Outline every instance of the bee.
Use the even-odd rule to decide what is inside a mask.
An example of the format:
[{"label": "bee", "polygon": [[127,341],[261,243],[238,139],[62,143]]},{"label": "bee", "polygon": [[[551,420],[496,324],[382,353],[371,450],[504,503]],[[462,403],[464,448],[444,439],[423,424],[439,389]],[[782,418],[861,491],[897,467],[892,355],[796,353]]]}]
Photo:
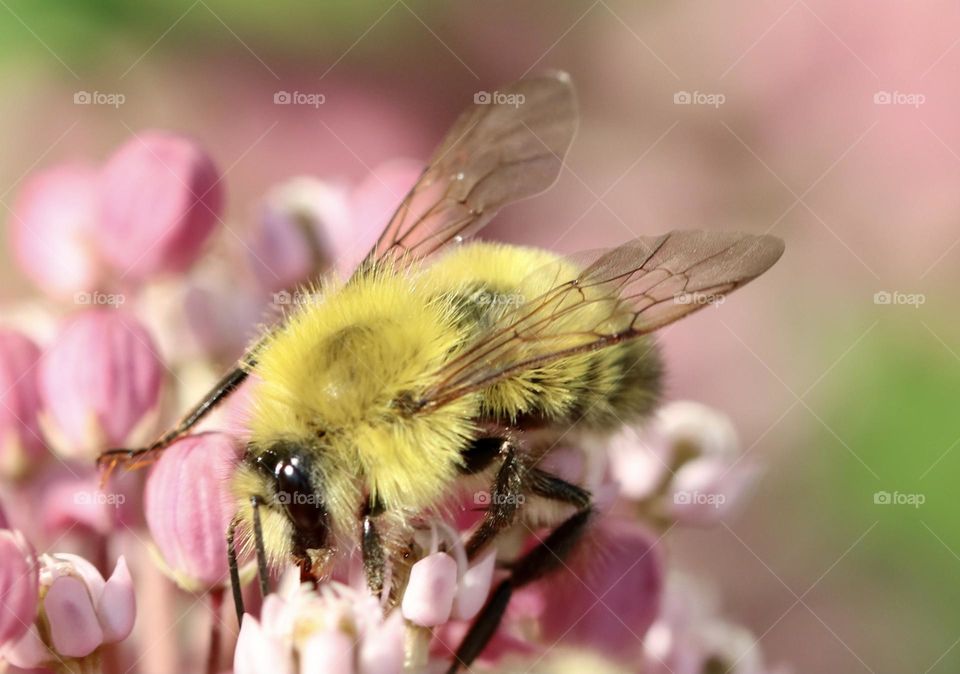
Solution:
[{"label": "bee", "polygon": [[540,464],[561,437],[609,435],[625,425],[642,422],[658,404],[663,368],[651,333],[729,293],[766,271],[783,254],[783,242],[771,236],[709,231],[679,231],[641,238],[574,260],[540,249],[468,240],[506,204],[538,194],[555,183],[578,125],[576,96],[566,73],[550,73],[518,81],[495,100],[479,100],[459,117],[365,259],[345,283],[322,280],[314,302],[301,304],[261,337],[180,423],[147,448],[106,452],[100,459],[102,466],[143,465],[192,428],[251,375],[257,378],[245,453],[231,482],[238,510],[227,534],[234,594],[241,615],[235,535],[257,554],[261,591],[267,592],[268,568],[296,561],[304,578],[325,578],[338,554],[359,548],[370,590],[381,593],[387,573],[402,574],[415,522],[479,482],[490,490],[489,506],[465,543],[468,557],[476,558],[521,517],[530,499],[555,504],[561,513],[543,542],[512,562],[459,646],[449,672],[468,665],[480,654],[502,618],[513,591],[556,570],[590,524],[594,512],[589,491],[546,471]]}]

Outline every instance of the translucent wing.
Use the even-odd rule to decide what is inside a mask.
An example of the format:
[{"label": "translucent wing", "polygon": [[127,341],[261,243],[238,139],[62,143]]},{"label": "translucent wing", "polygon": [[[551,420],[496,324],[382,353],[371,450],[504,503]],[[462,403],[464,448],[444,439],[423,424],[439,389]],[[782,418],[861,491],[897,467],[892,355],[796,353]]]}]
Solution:
[{"label": "translucent wing", "polygon": [[726,295],[764,272],[778,260],[784,249],[783,242],[775,237],[722,232],[678,231],[658,237],[642,237],[604,253],[577,276],[555,285],[551,290],[509,312],[496,327],[443,368],[437,384],[420,401],[424,407],[438,406],[471,392],[486,387],[522,371],[533,369],[567,357],[599,349],[651,332],[709,304],[721,301]]},{"label": "translucent wing", "polygon": [[474,105],[459,117],[433,156],[419,180],[404,199],[360,269],[367,269],[384,259],[414,259],[426,256],[450,241],[477,231],[485,225],[504,204],[541,193],[556,181],[577,126],[576,100],[568,74],[553,73],[519,81],[504,91],[476,93]]}]

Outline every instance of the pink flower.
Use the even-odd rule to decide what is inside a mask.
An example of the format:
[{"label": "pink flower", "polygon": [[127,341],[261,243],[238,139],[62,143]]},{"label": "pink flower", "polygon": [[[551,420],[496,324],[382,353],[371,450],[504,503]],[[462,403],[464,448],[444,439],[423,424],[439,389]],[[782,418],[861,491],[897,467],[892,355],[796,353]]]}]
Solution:
[{"label": "pink flower", "polygon": [[40,350],[29,338],[17,332],[9,330],[0,330],[0,474],[8,478],[20,477],[34,464],[46,455],[46,449],[41,435],[38,418],[41,403],[37,380],[37,365],[40,359]]},{"label": "pink flower", "polygon": [[97,187],[98,175],[95,167],[85,164],[64,164],[34,174],[26,182],[14,206],[10,224],[12,246],[17,262],[28,277],[47,293],[59,298],[69,298],[76,292],[93,290],[100,280],[93,227],[97,218]]},{"label": "pink flower", "polygon": [[673,574],[667,581],[661,613],[647,634],[644,644],[642,672],[653,674],[699,674],[714,669],[732,674],[770,674],[783,671],[767,666],[755,637],[746,629],[720,618],[715,594],[690,578]]},{"label": "pink flower", "polygon": [[55,450],[65,458],[90,460],[109,446],[126,446],[130,440],[146,439],[155,422],[163,379],[163,367],[150,336],[135,318],[118,309],[98,308],[74,315],[64,324],[40,365],[40,389],[45,405],[42,424]]},{"label": "pink flower", "polygon": [[40,631],[35,623],[17,642],[5,648],[3,656],[16,667],[33,668],[68,660],[81,660],[90,656],[103,644],[117,642],[126,638],[132,630],[136,614],[136,605],[132,580],[124,558],[120,557],[110,578],[106,581],[90,562],[76,555],[63,553],[40,556],[40,610],[44,629]]},{"label": "pink flower", "polygon": [[222,584],[227,578],[227,552],[225,535],[234,511],[234,504],[228,481],[239,456],[232,437],[218,433],[203,433],[184,438],[167,449],[152,470],[147,482],[145,494],[145,512],[147,523],[169,575],[184,589],[196,591]]},{"label": "pink flower", "polygon": [[0,648],[20,639],[34,621],[37,609],[38,587],[38,571],[33,549],[19,531],[4,529],[0,531],[0,594],[4,610],[0,612]]},{"label": "pink flower", "polygon": [[643,637],[658,614],[663,585],[663,562],[654,537],[638,524],[608,516],[598,516],[598,520],[574,553],[561,569],[522,591],[514,611],[526,609],[536,619],[539,633],[547,645],[556,642],[596,649],[610,657],[630,660],[640,652]]},{"label": "pink flower", "polygon": [[100,217],[98,222],[99,246],[104,257],[122,277],[144,279],[161,273],[185,270],[196,260],[218,221],[224,198],[219,174],[212,161],[193,141],[173,133],[162,131],[147,131],[135,137],[119,148],[107,161],[102,172],[100,188]]},{"label": "pink flower", "polygon": [[729,514],[741,500],[759,472],[755,464],[742,458],[736,430],[728,417],[713,409],[695,402],[679,401],[662,407],[648,428],[625,428],[609,445],[610,468],[613,479],[618,483],[622,495],[630,499],[651,501],[656,504],[656,514],[689,524],[710,524]]},{"label": "pink flower", "polygon": [[332,674],[400,674],[404,669],[404,648],[405,628],[401,614],[396,610],[385,616],[378,600],[364,589],[357,590],[336,582],[327,583],[314,590],[299,584],[299,570],[291,569],[282,579],[277,593],[269,595],[264,602],[260,620],[245,615],[234,657],[234,674],[295,673],[322,672]]},{"label": "pink flower", "polygon": [[308,177],[299,177],[291,180],[273,189],[266,197],[250,246],[250,264],[261,285],[269,291],[273,292],[292,287],[308,281],[330,268],[338,253],[332,239],[340,239],[337,233],[348,229],[350,221],[350,206],[345,189]]},{"label": "pink flower", "polygon": [[403,596],[402,611],[405,618],[421,626],[432,627],[445,623],[450,617],[457,591],[457,562],[449,555],[443,552],[435,552],[416,562],[411,569],[408,583]]},{"label": "pink flower", "polygon": [[142,482],[138,473],[130,472],[119,472],[111,476],[108,483],[101,487],[100,476],[92,473],[85,477],[65,476],[44,487],[42,521],[47,532],[57,535],[70,530],[79,525],[90,531],[103,535],[111,533],[120,525],[131,527],[138,524],[140,486]]}]

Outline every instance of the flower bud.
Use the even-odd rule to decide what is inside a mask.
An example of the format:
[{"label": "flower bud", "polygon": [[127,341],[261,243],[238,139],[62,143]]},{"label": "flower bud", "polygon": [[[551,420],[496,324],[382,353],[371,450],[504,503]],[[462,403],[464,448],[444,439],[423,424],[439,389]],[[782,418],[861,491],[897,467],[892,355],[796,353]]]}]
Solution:
[{"label": "flower bud", "polygon": [[106,580],[90,562],[76,555],[64,553],[40,556],[40,610],[45,628],[41,633],[34,624],[17,642],[4,649],[4,657],[17,667],[35,668],[71,660],[81,660],[94,653],[101,645],[121,641],[129,635],[135,622],[136,608],[132,580],[124,558],[120,557],[110,578]]},{"label": "flower bud", "polygon": [[413,565],[401,604],[403,616],[408,620],[422,626],[431,627],[443,624],[450,618],[458,585],[457,573],[458,569],[456,561],[445,552],[437,552],[428,555]]},{"label": "flower bud", "polygon": [[45,457],[47,453],[41,434],[38,418],[41,403],[38,387],[36,366],[40,358],[40,350],[28,337],[11,330],[0,330],[0,475],[9,479],[21,476],[36,462]]},{"label": "flower bud", "polygon": [[40,421],[55,450],[65,458],[89,460],[108,447],[126,446],[131,440],[143,440],[152,429],[158,408],[163,377],[163,367],[151,337],[135,318],[118,309],[97,308],[74,315],[62,327],[40,365],[40,389],[45,409]]},{"label": "flower bud", "polygon": [[231,437],[220,433],[203,433],[183,438],[165,450],[148,477],[145,492],[145,514],[147,523],[167,572],[181,587],[189,591],[197,591],[222,584],[228,575],[225,535],[235,509],[229,481],[238,459],[238,452]]},{"label": "flower bud", "polygon": [[465,572],[459,582],[453,610],[454,618],[461,620],[470,620],[479,612],[489,595],[495,568],[496,558],[495,550],[491,550]]},{"label": "flower bud", "polygon": [[330,268],[339,253],[334,243],[342,241],[350,222],[349,204],[345,190],[311,177],[298,177],[273,189],[267,196],[250,245],[250,264],[262,287],[273,293],[306,282]]},{"label": "flower bud", "polygon": [[64,164],[36,173],[27,179],[14,206],[10,222],[11,244],[17,263],[27,276],[45,292],[60,299],[70,298],[77,292],[94,290],[100,277],[92,229],[97,218],[98,171],[92,166],[84,164]]},{"label": "flower bud", "polygon": [[223,193],[219,174],[211,159],[190,139],[165,131],[147,131],[128,141],[109,158],[102,171],[100,190],[99,244],[103,256],[121,276],[143,279],[162,273],[184,271],[195,261],[218,222],[223,202]]},{"label": "flower bud", "polygon": [[19,531],[4,529],[0,531],[0,595],[3,599],[4,610],[0,612],[0,648],[20,639],[34,621],[37,609],[38,591],[38,574],[35,556],[30,545]]}]

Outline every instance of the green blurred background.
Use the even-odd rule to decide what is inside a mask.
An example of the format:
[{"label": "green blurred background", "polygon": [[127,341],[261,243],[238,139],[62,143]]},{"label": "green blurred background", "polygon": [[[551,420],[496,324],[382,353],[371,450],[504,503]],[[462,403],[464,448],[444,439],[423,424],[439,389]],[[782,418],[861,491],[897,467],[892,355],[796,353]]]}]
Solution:
[{"label": "green blurred background", "polygon": [[[581,93],[582,127],[560,182],[548,195],[509,209],[487,235],[571,252],[680,227],[737,228],[786,238],[787,255],[769,274],[719,308],[702,312],[665,333],[672,397],[702,400],[733,416],[750,454],[768,467],[757,493],[740,516],[710,531],[684,531],[671,544],[676,565],[706,576],[722,590],[726,612],[753,630],[771,661],[791,663],[797,672],[960,672],[960,542],[956,484],[960,469],[960,327],[956,299],[960,265],[960,5],[935,0],[927,3],[811,0],[723,3],[536,0],[532,2],[249,2],[245,0],[82,1],[0,0],[0,202],[8,210],[25,174],[70,157],[98,161],[133,132],[157,126],[196,135],[227,174],[230,231],[241,232],[255,216],[258,200],[271,185],[304,172],[330,180],[359,181],[376,163],[395,157],[424,158],[454,114],[474,96],[544,67],[569,70]],[[15,301],[31,290],[3,253],[3,300]],[[323,93],[322,107],[273,105],[276,91]],[[123,94],[120,107],[73,104],[76,91]],[[878,491],[921,496],[921,506],[875,503]],[[681,92],[722,95],[720,105],[674,103]],[[877,303],[880,292],[922,295],[923,304]],[[923,103],[910,106],[902,94],[920,94]]]}]

